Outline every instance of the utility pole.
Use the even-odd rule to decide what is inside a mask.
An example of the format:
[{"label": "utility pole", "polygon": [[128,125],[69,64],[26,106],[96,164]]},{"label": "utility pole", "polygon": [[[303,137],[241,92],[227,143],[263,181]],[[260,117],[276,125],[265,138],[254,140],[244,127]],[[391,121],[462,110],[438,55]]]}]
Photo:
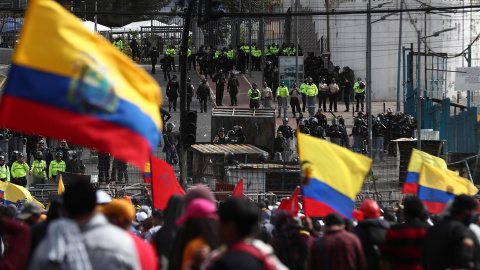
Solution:
[{"label": "utility pole", "polygon": [[401,64],[402,44],[402,37],[403,11],[402,13],[403,8],[404,0],[401,0],[400,7],[400,16],[399,31],[398,52],[398,58],[397,79],[397,94],[396,111],[401,111],[400,107],[401,107],[400,99],[401,85],[400,79],[401,75]]},{"label": "utility pole", "polygon": [[[94,31],[97,32],[97,20],[98,16],[99,15],[95,14],[94,19]],[[97,5],[98,7],[98,3],[96,0],[95,5],[95,12],[97,12],[97,7],[98,9]]]},{"label": "utility pole", "polygon": [[[265,20],[263,16],[262,16],[260,25],[259,29],[260,31],[260,35],[259,40],[261,40],[261,42],[257,48],[263,50],[261,58],[261,64],[262,80],[261,85],[263,88],[263,85],[265,81],[265,75],[264,71],[265,65],[265,37],[264,39],[265,33],[264,29],[265,21]],[[262,13],[265,13],[265,0],[262,0]]]},{"label": "utility pole", "polygon": [[420,63],[421,59],[420,52],[421,30],[419,30],[421,29],[417,30],[418,39],[417,48],[418,49],[417,54],[417,63],[416,67],[417,77],[417,126],[417,149],[421,151],[421,135],[422,115],[422,111],[421,113],[422,107],[422,97],[420,86]]},{"label": "utility pole", "polygon": [[[299,81],[298,68],[298,51],[299,46],[298,31],[298,16],[294,16],[296,17],[296,35],[295,39],[296,53],[296,57],[295,61],[296,65],[296,80],[297,85],[300,85]],[[295,3],[295,13],[298,13],[298,0],[296,0]]]},{"label": "utility pole", "polygon": [[[188,4],[187,10],[184,16],[185,21],[182,36],[182,57],[180,59],[181,66],[180,70],[181,74],[180,87],[180,131],[181,135],[185,128],[186,122],[186,107],[187,103],[186,96],[186,92],[187,84],[186,80],[187,74],[187,67],[188,61],[186,56],[188,52],[188,46],[189,30],[191,23],[191,19],[193,11],[194,6],[196,6],[196,0],[190,0]],[[186,146],[182,136],[180,136],[180,156],[181,160],[180,165],[180,183],[185,183],[187,174],[187,160],[185,148]]]},{"label": "utility pole", "polygon": [[371,94],[372,90],[371,71],[371,56],[372,52],[371,43],[372,34],[371,9],[371,0],[369,0],[367,6],[367,39],[366,62],[366,92],[367,108],[368,122],[367,120],[368,126],[368,135],[367,142],[368,146],[367,151],[370,158],[373,156],[372,153],[372,107]]}]

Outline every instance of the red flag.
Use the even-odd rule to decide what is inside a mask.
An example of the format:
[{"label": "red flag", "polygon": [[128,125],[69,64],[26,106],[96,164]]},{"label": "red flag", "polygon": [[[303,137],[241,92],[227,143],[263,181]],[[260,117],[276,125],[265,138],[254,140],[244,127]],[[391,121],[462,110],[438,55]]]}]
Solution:
[{"label": "red flag", "polygon": [[183,195],[186,193],[178,182],[176,178],[173,170],[169,164],[162,160],[153,156],[150,157],[151,162],[152,186],[152,193],[153,207],[157,209],[164,210],[171,196],[175,194]]},{"label": "red flag", "polygon": [[244,198],[243,185],[243,179],[240,179],[240,180],[237,185],[232,195],[232,197],[243,198]]},{"label": "red flag", "polygon": [[280,210],[284,210],[289,212],[293,215],[292,216],[296,217],[300,209],[299,202],[299,195],[300,189],[298,186],[297,188],[293,194],[290,198],[291,199],[284,199],[278,208],[277,211]]}]

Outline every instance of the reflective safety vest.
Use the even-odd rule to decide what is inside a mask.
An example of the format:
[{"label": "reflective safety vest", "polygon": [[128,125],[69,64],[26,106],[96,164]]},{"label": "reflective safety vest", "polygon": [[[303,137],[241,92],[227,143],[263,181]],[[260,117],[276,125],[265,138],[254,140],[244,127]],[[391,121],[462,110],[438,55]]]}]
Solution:
[{"label": "reflective safety vest", "polygon": [[306,94],[305,93],[305,88],[307,84],[306,83],[302,83],[300,87],[300,93]]},{"label": "reflective safety vest", "polygon": [[4,164],[0,166],[0,179],[4,179],[9,182],[10,182],[10,170],[8,166],[7,167],[5,163]]},{"label": "reflective safety vest", "polygon": [[[261,93],[259,89],[252,89],[254,88],[250,89],[249,90],[247,94],[248,97],[253,100],[257,100],[261,97]],[[255,95],[253,91],[257,90],[255,91],[257,91],[257,95]]]},{"label": "reflective safety vest", "polygon": [[113,46],[120,50],[123,50],[123,41],[121,40],[117,41],[119,42],[115,41],[113,42]]},{"label": "reflective safety vest", "polygon": [[22,164],[21,164],[17,161],[15,161],[12,165],[11,169],[11,173],[13,177],[14,178],[18,178],[25,177],[27,172],[29,171],[29,167],[25,162]]},{"label": "reflective safety vest", "polygon": [[285,86],[279,86],[277,89],[277,96],[282,97],[288,97],[289,95],[289,91],[287,87]]},{"label": "reflective safety vest", "polygon": [[234,59],[234,55],[235,55],[233,48],[231,51],[230,49],[227,53],[227,57],[230,59]]},{"label": "reflective safety vest", "polygon": [[220,53],[220,51],[216,51],[214,57],[216,59],[219,57]]},{"label": "reflective safety vest", "polygon": [[261,57],[262,53],[262,52],[261,50],[257,48],[253,48],[251,52],[252,54],[252,56],[257,57]]},{"label": "reflective safety vest", "polygon": [[271,56],[272,54],[271,50],[268,48],[267,48],[264,50],[265,56]]},{"label": "reflective safety vest", "polygon": [[276,47],[271,46],[270,49],[271,53],[274,54],[278,54],[279,50],[279,49],[280,48]]},{"label": "reflective safety vest", "polygon": [[316,96],[318,93],[318,89],[316,85],[312,83],[311,85],[307,84],[306,85],[304,89],[304,93],[308,96]]},{"label": "reflective safety vest", "polygon": [[246,53],[249,53],[250,51],[250,47],[245,45],[240,48]]},{"label": "reflective safety vest", "polygon": [[293,48],[289,47],[288,49],[287,47],[287,52],[288,56],[292,56],[296,54],[296,48]]},{"label": "reflective safety vest", "polygon": [[[354,85],[355,94],[356,93],[364,93],[366,88],[366,87],[365,83],[361,81],[357,81]],[[362,88],[360,88],[361,83],[362,84],[365,86]]]},{"label": "reflective safety vest", "polygon": [[191,51],[189,48],[187,52],[187,57],[190,57],[191,55]]},{"label": "reflective safety vest", "polygon": [[49,168],[49,178],[55,177],[57,175],[58,171],[65,172],[66,166],[65,162],[62,160],[61,159],[59,163],[57,160],[54,160],[50,163]]},{"label": "reflective safety vest", "polygon": [[[31,169],[33,172],[34,177],[39,178],[45,178],[46,176],[46,161],[42,160],[38,161],[39,160],[34,160]],[[45,172],[44,170],[45,168]]]},{"label": "reflective safety vest", "polygon": [[176,53],[175,49],[167,49],[166,52],[167,55],[171,57],[173,57],[177,54]]}]

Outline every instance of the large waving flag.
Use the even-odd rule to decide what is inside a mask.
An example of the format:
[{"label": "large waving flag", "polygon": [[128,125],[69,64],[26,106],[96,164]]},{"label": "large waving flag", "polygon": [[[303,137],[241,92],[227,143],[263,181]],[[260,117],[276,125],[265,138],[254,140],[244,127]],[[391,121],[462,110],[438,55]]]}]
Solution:
[{"label": "large waving flag", "polygon": [[418,188],[419,178],[423,162],[425,162],[434,166],[438,168],[446,170],[448,169],[445,160],[431,155],[422,151],[416,149],[412,149],[411,157],[409,163],[408,167],[404,185],[403,186],[402,193],[411,194],[418,194]]},{"label": "large waving flag", "polygon": [[14,184],[10,182],[1,182],[0,180],[0,194],[4,195],[0,197],[4,199],[3,205],[15,204],[19,200],[23,200],[31,202],[35,202],[41,206],[44,209],[44,205],[37,201],[31,194],[28,190],[21,186]]},{"label": "large waving flag", "polygon": [[164,210],[166,207],[170,198],[174,194],[185,195],[185,192],[179,183],[171,166],[164,161],[151,155],[150,159],[151,163],[151,179],[152,195],[153,207],[156,209]]},{"label": "large waving flag", "polygon": [[20,33],[21,39],[14,52],[10,71],[0,106],[0,126],[27,133],[42,134],[48,137],[67,140],[72,143],[89,146],[103,152],[108,152],[120,159],[133,164],[142,169],[150,154],[158,144],[161,127],[159,108],[161,101],[160,89],[157,83],[143,70],[139,68],[126,56],[101,37],[91,33],[82,25],[81,21],[53,0],[31,0],[26,12],[24,25]]},{"label": "large waving flag", "polygon": [[448,170],[444,170],[437,167],[426,162],[423,162],[419,179],[418,194],[419,199],[428,207],[430,213],[440,214],[442,212],[449,200],[453,199],[457,195],[465,194],[471,196],[477,194],[478,190],[469,180],[459,176],[455,172]]},{"label": "large waving flag", "polygon": [[337,212],[347,218],[351,219],[356,196],[361,189],[364,180],[371,167],[372,160],[365,156],[353,152],[347,149],[321,139],[316,138],[297,132],[299,155],[304,173],[307,180],[302,187],[305,215],[323,217],[332,212]]},{"label": "large waving flag", "polygon": [[299,200],[300,187],[298,187],[294,192],[292,196],[288,199],[284,198],[278,208],[277,211],[284,210],[289,212],[293,217],[297,216],[300,209]]}]

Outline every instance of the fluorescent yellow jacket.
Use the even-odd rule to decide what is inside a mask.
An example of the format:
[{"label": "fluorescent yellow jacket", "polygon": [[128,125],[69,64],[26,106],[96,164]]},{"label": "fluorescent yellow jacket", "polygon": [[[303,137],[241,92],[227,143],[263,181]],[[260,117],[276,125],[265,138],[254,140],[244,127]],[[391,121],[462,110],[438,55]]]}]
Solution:
[{"label": "fluorescent yellow jacket", "polygon": [[316,96],[318,93],[318,89],[316,85],[312,83],[311,85],[307,84],[306,85],[304,89],[304,93],[308,96]]},{"label": "fluorescent yellow jacket", "polygon": [[289,92],[287,87],[285,86],[279,86],[277,89],[277,96],[282,97],[287,97],[289,96]]},{"label": "fluorescent yellow jacket", "polygon": [[65,172],[66,167],[66,163],[62,160],[61,159],[59,163],[57,160],[54,160],[50,163],[49,168],[49,178],[55,177],[57,175],[58,171]]},{"label": "fluorescent yellow jacket", "polygon": [[6,179],[6,181],[10,182],[10,170],[8,166],[4,163],[4,164],[0,166],[0,179]]},{"label": "fluorescent yellow jacket", "polygon": [[29,167],[24,161],[23,164],[21,164],[17,161],[15,161],[12,165],[11,169],[11,173],[13,178],[18,178],[25,177],[27,172],[29,171]]},{"label": "fluorescent yellow jacket", "polygon": [[46,161],[42,160],[38,161],[39,160],[34,160],[31,168],[31,172],[32,170],[33,172],[34,177],[39,178],[45,178],[46,176],[46,171],[47,167],[46,165]]}]

